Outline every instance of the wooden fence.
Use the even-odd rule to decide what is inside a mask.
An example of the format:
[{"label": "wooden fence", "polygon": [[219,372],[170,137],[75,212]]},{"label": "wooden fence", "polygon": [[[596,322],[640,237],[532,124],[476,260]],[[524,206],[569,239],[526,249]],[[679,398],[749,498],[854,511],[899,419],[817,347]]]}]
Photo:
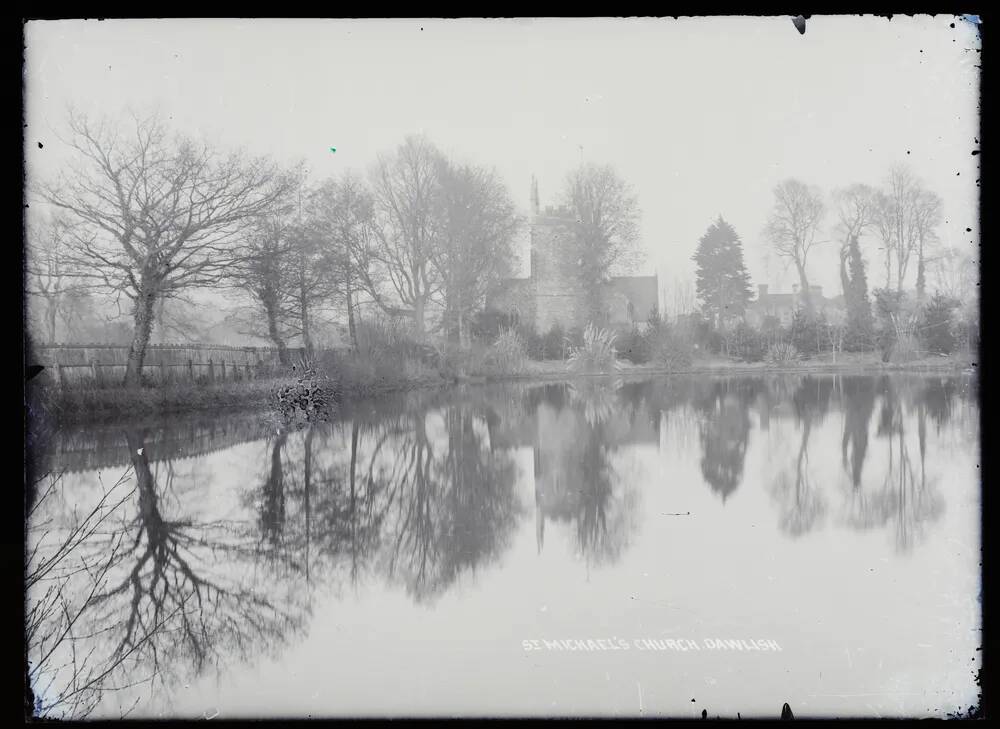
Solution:
[{"label": "wooden fence", "polygon": [[[219,382],[253,379],[274,371],[278,363],[278,349],[271,347],[231,347],[216,345],[162,344],[147,347],[142,373],[144,378],[159,383],[182,381]],[[54,345],[34,345],[33,350],[33,362],[45,366],[47,379],[60,386],[110,384],[124,380],[129,347],[117,345],[85,344],[77,345],[59,344]],[[301,348],[288,348],[289,357],[294,361],[302,357],[305,351]]]}]

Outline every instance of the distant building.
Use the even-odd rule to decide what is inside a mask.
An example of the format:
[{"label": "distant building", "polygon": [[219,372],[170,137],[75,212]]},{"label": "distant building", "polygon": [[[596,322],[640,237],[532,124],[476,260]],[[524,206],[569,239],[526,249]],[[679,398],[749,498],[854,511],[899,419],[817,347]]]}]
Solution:
[{"label": "distant building", "polygon": [[[758,297],[746,307],[745,317],[746,323],[758,328],[769,319],[777,320],[783,327],[791,323],[797,309],[804,307],[803,298],[796,285],[792,293],[769,293],[769,286],[761,283],[758,287]],[[830,324],[841,324],[847,319],[843,295],[828,299],[822,295],[822,285],[810,286],[811,302],[816,312],[825,316]]]},{"label": "distant building", "polygon": [[[528,276],[505,279],[499,290],[488,302],[488,308],[508,314],[516,314],[522,323],[534,326],[539,333],[545,333],[558,323],[565,329],[585,326],[587,322],[585,290],[574,274],[558,259],[557,250],[572,232],[573,218],[567,210],[550,207],[541,212],[538,204],[537,187],[533,180],[530,225],[530,271]],[[644,276],[621,276],[612,278],[604,284],[603,299],[609,325],[642,324],[658,309],[658,283],[656,274]]]}]

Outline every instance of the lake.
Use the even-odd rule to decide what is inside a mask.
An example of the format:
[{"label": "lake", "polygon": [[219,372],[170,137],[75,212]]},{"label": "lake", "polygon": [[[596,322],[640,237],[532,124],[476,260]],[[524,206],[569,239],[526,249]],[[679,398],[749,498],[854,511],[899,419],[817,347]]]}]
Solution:
[{"label": "lake", "polygon": [[509,384],[413,392],[353,406],[328,422],[285,433],[258,415],[206,415],[61,430],[38,456],[39,500],[29,520],[28,547],[44,568],[29,589],[36,693],[54,715],[209,718],[439,715],[777,717],[786,701],[797,716],[945,716],[977,704],[980,633],[979,395],[974,375],[863,375],[657,378],[641,381],[589,378],[568,384]]}]

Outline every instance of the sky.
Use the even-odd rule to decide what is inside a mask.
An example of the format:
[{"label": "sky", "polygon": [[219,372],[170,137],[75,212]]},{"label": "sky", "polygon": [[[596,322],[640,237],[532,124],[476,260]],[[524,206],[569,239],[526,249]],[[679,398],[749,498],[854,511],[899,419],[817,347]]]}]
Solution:
[{"label": "sky", "polygon": [[[315,180],[349,169],[367,170],[380,152],[390,151],[409,133],[422,132],[452,157],[496,168],[524,213],[528,210],[531,175],[537,176],[542,205],[554,204],[568,172],[582,160],[611,164],[634,188],[642,213],[640,245],[647,255],[642,272],[657,271],[663,287],[694,276],[693,252],[703,231],[721,214],[741,235],[753,284],[768,283],[773,291],[787,291],[795,281],[794,269],[770,253],[762,234],[777,183],[792,176],[829,191],[856,182],[880,184],[892,163],[904,162],[944,200],[945,223],[938,233],[945,244],[973,251],[978,245],[978,115],[980,44],[977,25],[955,16],[813,16],[801,35],[787,16],[662,19],[380,20],[104,20],[30,21],[25,28],[25,150],[29,179],[48,178],[67,160],[66,119],[70,106],[95,115],[159,109],[176,129],[289,163],[303,160]],[[825,244],[810,255],[810,279],[831,296],[840,293],[835,244]],[[830,240],[835,220],[831,210],[821,239]],[[875,240],[863,241],[870,261],[877,254]]]}]

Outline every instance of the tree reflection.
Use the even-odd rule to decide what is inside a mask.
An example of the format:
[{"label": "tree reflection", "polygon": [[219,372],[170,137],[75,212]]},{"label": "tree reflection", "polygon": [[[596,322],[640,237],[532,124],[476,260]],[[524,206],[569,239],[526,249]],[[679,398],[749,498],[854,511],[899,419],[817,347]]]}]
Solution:
[{"label": "tree reflection", "polygon": [[794,465],[794,473],[790,475],[788,469],[780,470],[772,487],[772,495],[780,504],[779,529],[793,537],[801,536],[819,525],[826,511],[826,503],[821,491],[813,479],[809,464],[809,441],[814,427],[821,423],[828,410],[834,381],[830,378],[804,377],[792,395],[793,412],[801,435]]},{"label": "tree reflection", "polygon": [[261,534],[273,549],[279,546],[285,519],[285,508],[284,475],[281,457],[284,446],[287,439],[287,432],[281,432],[275,439],[271,447],[269,466],[261,491],[259,510],[259,518]]},{"label": "tree reflection", "polygon": [[[237,522],[199,517],[191,502],[177,496],[174,482],[175,472],[170,461],[151,468],[143,432],[131,429],[125,435],[134,473],[135,497],[119,504],[113,517],[103,522],[112,529],[94,532],[88,540],[77,545],[77,579],[92,586],[77,585],[77,593],[85,595],[70,646],[73,655],[102,656],[94,662],[116,668],[105,676],[104,693],[131,686],[134,674],[157,678],[161,685],[171,685],[181,676],[198,675],[232,657],[245,661],[264,649],[275,649],[303,623],[304,611],[293,593],[282,592],[280,584],[253,569],[256,553],[253,531]],[[101,554],[109,554],[109,544],[113,546],[101,572],[95,575],[87,566],[99,562]]]},{"label": "tree reflection", "polygon": [[860,489],[862,471],[868,447],[869,426],[874,408],[876,396],[873,379],[865,376],[845,376],[841,379],[842,403],[844,411],[844,423],[841,449],[843,466],[850,476],[854,490]]},{"label": "tree reflection", "polygon": [[[622,406],[617,397],[621,382],[606,383],[593,380],[566,388],[570,405],[562,407],[548,403],[538,405],[538,445],[535,452],[536,507],[536,536],[540,551],[543,545],[545,518],[571,523],[577,551],[589,565],[618,561],[637,526],[638,492],[621,478],[612,462],[618,445],[632,441],[651,416],[646,408]],[[562,404],[562,398],[553,398],[552,403]],[[657,443],[655,431],[649,435]]]},{"label": "tree reflection", "polygon": [[892,522],[894,541],[897,551],[908,552],[923,538],[927,524],[940,518],[945,507],[935,479],[928,479],[926,473],[927,433],[927,419],[945,418],[951,407],[950,402],[954,390],[946,386],[937,389],[933,381],[917,388],[915,403],[918,451],[916,464],[908,440],[901,395],[892,379],[885,375],[878,380],[877,389],[879,404],[876,436],[884,441],[887,464],[884,477],[877,487],[860,491],[849,499],[847,522],[857,529],[870,529]]},{"label": "tree reflection", "polygon": [[711,488],[725,502],[742,480],[745,458],[751,426],[749,415],[749,405],[756,396],[756,389],[751,382],[736,383],[729,380],[712,382],[696,399],[696,407],[702,416],[699,434],[702,452],[701,465],[702,475]]}]

